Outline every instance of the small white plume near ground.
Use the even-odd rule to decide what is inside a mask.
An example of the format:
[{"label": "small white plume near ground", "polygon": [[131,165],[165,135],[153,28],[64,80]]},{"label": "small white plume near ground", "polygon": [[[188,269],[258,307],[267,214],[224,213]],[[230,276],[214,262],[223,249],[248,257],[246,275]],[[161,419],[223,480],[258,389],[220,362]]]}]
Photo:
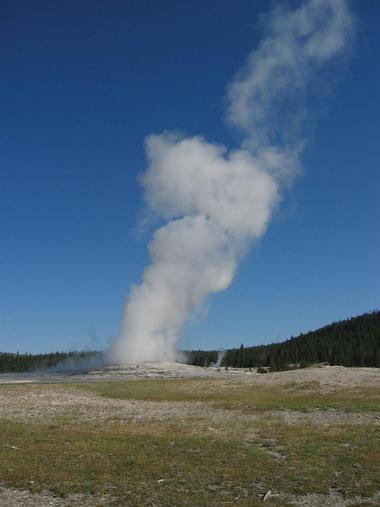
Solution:
[{"label": "small white plume near ground", "polygon": [[285,190],[300,171],[300,157],[305,140],[303,135],[310,112],[307,106],[307,90],[328,70],[332,71],[337,58],[345,54],[354,33],[353,19],[345,0],[308,0],[292,11],[280,5],[263,16],[264,35],[260,44],[248,57],[245,67],[237,74],[228,87],[227,121],[242,132],[241,148],[232,150],[222,145],[208,142],[201,136],[187,138],[171,132],[148,136],[145,143],[148,165],[142,181],[148,208],[167,223],[155,231],[149,246],[151,264],[144,270],[142,284],[132,287],[126,306],[120,334],[108,351],[109,361],[116,362],[175,360],[177,340],[190,314],[199,307],[208,295],[225,290],[232,283],[240,259],[265,232]]}]

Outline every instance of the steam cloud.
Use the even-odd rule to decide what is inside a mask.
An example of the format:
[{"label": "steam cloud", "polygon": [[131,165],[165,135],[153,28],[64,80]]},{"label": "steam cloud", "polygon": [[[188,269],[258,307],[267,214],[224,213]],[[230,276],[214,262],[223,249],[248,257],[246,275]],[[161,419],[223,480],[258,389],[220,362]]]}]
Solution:
[{"label": "steam cloud", "polygon": [[301,133],[307,119],[306,90],[316,80],[322,69],[331,66],[346,49],[353,34],[353,20],[345,0],[308,0],[295,10],[277,7],[264,16],[265,35],[258,48],[249,55],[245,66],[228,87],[227,121],[242,131],[242,144],[238,150],[228,150],[225,146],[208,142],[201,136],[186,138],[170,132],[149,136],[146,140],[148,167],[142,178],[147,203],[150,209],[168,223],[155,231],[149,246],[151,264],[145,269],[141,285],[133,287],[126,305],[121,332],[110,348],[109,354],[112,361],[174,360],[180,333],[190,314],[201,305],[207,295],[224,290],[232,283],[240,258],[265,232],[285,188],[290,185],[300,168],[299,160],[304,140]]}]

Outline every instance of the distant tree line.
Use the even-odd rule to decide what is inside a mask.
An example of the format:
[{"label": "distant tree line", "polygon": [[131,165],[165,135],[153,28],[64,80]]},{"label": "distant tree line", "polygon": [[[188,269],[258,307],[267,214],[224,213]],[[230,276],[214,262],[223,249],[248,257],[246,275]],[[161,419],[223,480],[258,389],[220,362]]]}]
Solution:
[{"label": "distant tree line", "polygon": [[[239,348],[226,350],[221,363],[221,367],[258,368],[264,368],[275,371],[306,366],[317,363],[327,363],[331,365],[380,367],[380,311],[374,311],[357,317],[333,323],[320,329],[293,337],[283,342],[257,346],[245,347],[243,343]],[[102,354],[96,351],[84,352],[74,351],[70,352],[58,352],[47,354],[38,354],[0,353],[0,373],[29,371],[37,369],[55,367],[61,363],[80,364],[82,360],[94,359]],[[220,355],[220,351],[183,351],[188,364],[207,366],[216,364]]]},{"label": "distant tree line", "polygon": [[39,369],[48,369],[56,366],[60,363],[66,363],[77,364],[84,360],[99,354],[98,352],[92,351],[81,352],[75,351],[68,352],[57,352],[45,354],[20,354],[19,352],[15,353],[0,353],[0,373],[11,372],[24,372]]},{"label": "distant tree line", "polygon": [[[317,363],[327,363],[331,365],[380,367],[380,311],[374,311],[357,317],[333,323],[320,329],[293,337],[283,342],[257,346],[246,347],[242,344],[239,348],[230,349],[226,351],[222,361],[222,366],[227,366],[247,368],[252,367],[268,367],[272,372],[289,368],[301,367]],[[203,351],[199,350],[186,352],[190,364],[206,366],[216,362],[218,355],[218,351]]]}]

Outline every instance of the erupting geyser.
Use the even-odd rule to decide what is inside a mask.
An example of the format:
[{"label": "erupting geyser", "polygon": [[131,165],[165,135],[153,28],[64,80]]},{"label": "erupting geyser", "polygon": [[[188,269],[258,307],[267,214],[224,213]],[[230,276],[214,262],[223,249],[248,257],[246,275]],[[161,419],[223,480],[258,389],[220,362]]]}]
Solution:
[{"label": "erupting geyser", "polygon": [[299,170],[299,159],[304,142],[303,135],[307,106],[306,90],[322,70],[326,71],[346,49],[353,33],[353,21],[345,0],[308,0],[295,10],[276,7],[264,17],[265,34],[258,48],[249,55],[246,65],[228,87],[227,121],[241,130],[243,139],[240,149],[230,150],[224,146],[208,142],[200,136],[185,138],[169,132],[146,138],[148,166],[142,180],[148,207],[168,222],[155,232],[149,246],[151,264],[145,269],[141,285],[132,288],[126,306],[121,332],[109,349],[110,360],[120,362],[175,360],[177,340],[190,312],[198,307],[208,294],[226,289],[233,280],[239,259],[265,232],[284,188],[290,185]]}]

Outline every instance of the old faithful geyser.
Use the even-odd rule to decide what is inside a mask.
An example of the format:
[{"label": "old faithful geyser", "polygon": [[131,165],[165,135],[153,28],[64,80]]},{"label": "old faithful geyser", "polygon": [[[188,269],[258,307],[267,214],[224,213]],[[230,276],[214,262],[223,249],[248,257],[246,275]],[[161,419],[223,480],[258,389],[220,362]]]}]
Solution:
[{"label": "old faithful geyser", "polygon": [[290,185],[300,169],[299,161],[304,139],[308,84],[315,83],[322,70],[327,71],[347,48],[353,32],[353,21],[345,0],[308,0],[292,11],[278,6],[264,16],[265,32],[259,47],[249,55],[245,66],[228,86],[227,120],[242,132],[242,142],[239,149],[229,150],[224,146],[208,142],[201,136],[187,138],[168,132],[158,135],[150,135],[145,141],[148,167],[142,178],[148,208],[168,222],[154,232],[149,248],[151,264],[144,270],[142,284],[132,287],[126,306],[120,335],[109,349],[110,360],[127,362],[174,359],[178,339],[191,311],[199,307],[208,294],[224,290],[232,283],[240,257],[264,234],[285,187]]}]

